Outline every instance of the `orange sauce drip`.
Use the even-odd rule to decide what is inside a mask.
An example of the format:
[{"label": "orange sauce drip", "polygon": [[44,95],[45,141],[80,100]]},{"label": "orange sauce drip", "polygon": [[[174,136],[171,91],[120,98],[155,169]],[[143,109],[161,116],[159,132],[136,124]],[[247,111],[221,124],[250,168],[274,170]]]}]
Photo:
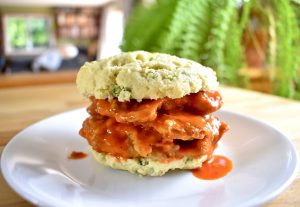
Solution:
[{"label": "orange sauce drip", "polygon": [[232,169],[233,166],[232,161],[227,158],[223,156],[218,155],[214,155],[212,159],[204,163],[203,164],[201,168],[199,168],[192,170],[194,176],[201,179],[208,180],[213,180],[221,178],[228,174]]},{"label": "orange sauce drip", "polygon": [[78,160],[76,159],[82,159],[88,156],[86,153],[77,151],[73,151],[69,154],[68,159]]}]

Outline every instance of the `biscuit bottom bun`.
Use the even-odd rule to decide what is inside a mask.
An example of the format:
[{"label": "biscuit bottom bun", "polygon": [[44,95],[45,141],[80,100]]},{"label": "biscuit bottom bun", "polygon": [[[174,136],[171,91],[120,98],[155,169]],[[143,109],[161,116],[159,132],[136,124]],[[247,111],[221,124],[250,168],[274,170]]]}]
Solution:
[{"label": "biscuit bottom bun", "polygon": [[170,170],[181,169],[193,169],[201,167],[203,162],[207,160],[207,156],[205,155],[200,158],[196,158],[184,157],[183,158],[165,163],[158,161],[153,160],[149,158],[131,159],[126,159],[118,158],[114,156],[104,153],[98,152],[92,149],[92,153],[95,160],[101,164],[108,166],[115,169],[124,170],[128,171],[132,173],[137,173],[142,175],[155,176],[161,176]]},{"label": "biscuit bottom bun", "polygon": [[87,110],[90,115],[84,122],[79,134],[86,139],[91,147],[93,156],[99,163],[117,169],[125,170],[143,175],[160,176],[170,170],[179,169],[192,169],[201,167],[202,163],[211,158],[219,140],[228,129],[228,125],[212,114],[222,106],[222,97],[217,90],[218,84],[214,71],[193,61],[165,54],[140,51],[124,53],[105,59],[84,64],[78,72],[76,83],[80,94],[90,99],[90,105]]}]

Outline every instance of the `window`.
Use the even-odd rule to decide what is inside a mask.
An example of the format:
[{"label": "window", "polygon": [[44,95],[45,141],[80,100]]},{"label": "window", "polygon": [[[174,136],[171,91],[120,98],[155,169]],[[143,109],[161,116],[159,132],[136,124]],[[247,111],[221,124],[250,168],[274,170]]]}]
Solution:
[{"label": "window", "polygon": [[54,37],[52,27],[52,20],[51,16],[39,15],[15,15],[9,14],[4,16],[3,23],[4,28],[5,50],[5,55],[36,55],[40,53],[44,50],[54,45]]}]

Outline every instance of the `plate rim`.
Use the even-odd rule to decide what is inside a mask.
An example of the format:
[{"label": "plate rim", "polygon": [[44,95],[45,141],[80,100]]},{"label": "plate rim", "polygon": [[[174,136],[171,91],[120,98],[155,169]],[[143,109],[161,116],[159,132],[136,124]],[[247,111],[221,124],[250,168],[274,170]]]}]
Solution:
[{"label": "plate rim", "polygon": [[[261,205],[270,201],[275,198],[290,186],[295,179],[298,173],[300,165],[299,160],[299,155],[294,143],[289,137],[279,129],[275,127],[271,124],[253,117],[250,115],[246,115],[230,110],[224,109],[219,110],[215,113],[225,113],[235,116],[241,117],[241,118],[250,120],[252,122],[256,122],[260,125],[266,126],[270,128],[280,135],[281,135],[281,139],[285,140],[289,146],[293,156],[292,158],[295,164],[292,166],[294,167],[290,173],[288,178],[275,190],[267,195],[259,199],[256,199],[256,202],[246,201],[242,203],[241,202],[242,206],[256,206]],[[4,147],[1,154],[1,172],[4,179],[10,188],[14,191],[21,197],[27,201],[35,205],[42,206],[52,206],[48,203],[38,199],[36,195],[32,195],[22,188],[19,183],[14,181],[12,176],[10,176],[7,170],[6,154],[7,149],[18,139],[17,137],[21,135],[24,131],[29,129],[43,122],[68,113],[82,112],[87,108],[83,107],[79,108],[62,112],[46,117],[29,125],[14,135]]]}]

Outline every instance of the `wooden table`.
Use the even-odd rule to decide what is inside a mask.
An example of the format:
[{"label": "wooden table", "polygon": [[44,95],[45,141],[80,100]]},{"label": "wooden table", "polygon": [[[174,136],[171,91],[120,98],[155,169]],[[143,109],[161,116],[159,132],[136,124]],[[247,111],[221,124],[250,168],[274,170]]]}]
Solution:
[{"label": "wooden table", "polygon": [[[3,148],[16,133],[33,123],[50,115],[87,105],[87,101],[79,96],[74,83],[68,83],[66,84],[38,85],[33,86],[19,87],[0,89],[0,151],[2,152]],[[221,89],[225,103],[223,108],[254,117],[269,123],[286,133],[294,143],[299,151],[300,147],[300,102],[293,101],[273,96],[245,90],[225,87]],[[271,207],[300,206],[300,180],[298,176],[291,186],[276,199],[266,205]],[[1,175],[0,178],[0,206],[22,207],[33,206],[13,192],[8,186]]]}]

